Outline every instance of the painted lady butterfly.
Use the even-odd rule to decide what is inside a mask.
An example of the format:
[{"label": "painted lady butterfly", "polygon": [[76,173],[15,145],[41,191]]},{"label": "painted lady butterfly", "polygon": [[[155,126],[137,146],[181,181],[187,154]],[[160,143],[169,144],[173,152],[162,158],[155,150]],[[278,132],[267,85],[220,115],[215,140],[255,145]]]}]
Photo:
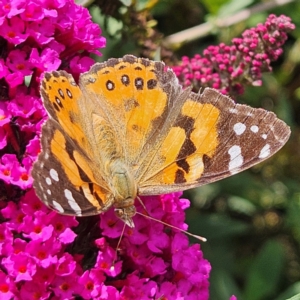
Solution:
[{"label": "painted lady butterfly", "polygon": [[205,88],[201,94],[182,89],[172,71],[166,70],[163,63],[127,55],[121,59],[111,59],[106,62],[95,64],[90,71],[81,75],[78,86],[72,76],[63,71],[46,73],[41,88],[42,98],[49,117],[42,129],[42,151],[32,171],[36,193],[45,204],[60,213],[78,216],[87,216],[101,213],[113,206],[118,217],[131,227],[135,227],[132,218],[136,213],[134,202],[137,195],[151,195],[168,193],[192,188],[230,176],[248,168],[268,158],[281,148],[289,138],[290,130],[288,126],[271,112],[235,103],[228,97],[211,88]]}]

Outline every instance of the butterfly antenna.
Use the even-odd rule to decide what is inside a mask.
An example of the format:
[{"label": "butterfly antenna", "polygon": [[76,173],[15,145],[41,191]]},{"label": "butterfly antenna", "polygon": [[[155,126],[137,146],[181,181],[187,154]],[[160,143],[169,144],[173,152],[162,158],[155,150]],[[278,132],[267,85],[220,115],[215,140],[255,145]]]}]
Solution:
[{"label": "butterfly antenna", "polygon": [[146,212],[148,216],[149,214],[147,210],[146,207],[143,202],[140,198],[138,195],[137,198],[140,203]]},{"label": "butterfly antenna", "polygon": [[141,213],[137,211],[136,210],[136,214],[142,215],[143,216],[154,221],[156,221],[166,226],[177,230],[185,234],[193,237],[203,242],[206,242],[207,240],[207,239],[201,236],[193,234],[185,230],[167,223],[155,218],[151,217],[148,213],[146,208],[142,200],[138,197],[137,198],[145,210],[146,212],[146,214]]},{"label": "butterfly antenna", "polygon": [[112,265],[113,268],[115,264],[115,263],[117,259],[117,255],[120,244],[122,239],[124,235],[126,224],[127,223],[124,223],[122,231],[116,247],[115,255]]}]

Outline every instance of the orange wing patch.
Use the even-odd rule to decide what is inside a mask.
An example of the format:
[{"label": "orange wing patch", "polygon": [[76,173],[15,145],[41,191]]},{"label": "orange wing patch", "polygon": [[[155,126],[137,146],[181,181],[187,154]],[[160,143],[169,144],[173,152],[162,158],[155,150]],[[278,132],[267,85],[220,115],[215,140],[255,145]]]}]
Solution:
[{"label": "orange wing patch", "polygon": [[[94,207],[97,211],[101,211],[103,206],[107,200],[108,188],[104,188],[95,183],[100,182],[95,178],[90,166],[93,163],[83,156],[76,150],[67,151],[68,146],[65,137],[59,130],[55,130],[53,137],[50,144],[51,154],[55,156],[57,160],[62,161],[63,163],[62,167],[65,174],[72,185],[78,192],[83,192],[86,198]],[[100,181],[103,182],[103,179]]]},{"label": "orange wing patch", "polygon": [[[218,128],[217,128],[220,112],[216,107],[210,104],[203,104],[191,99],[187,99],[182,108],[181,113],[178,117],[174,125],[169,132],[158,153],[160,157],[153,162],[156,173],[148,174],[150,176],[143,179],[141,192],[144,193],[145,186],[153,186],[159,182],[162,186],[167,185],[186,183],[194,184],[200,178],[204,171],[204,156],[212,157],[218,145]],[[183,188],[179,186],[179,190]],[[147,193],[150,191],[147,189]]]},{"label": "orange wing patch", "polygon": [[84,132],[81,126],[79,105],[82,98],[82,92],[79,87],[75,82],[72,76],[64,71],[59,71],[61,72],[46,73],[43,82],[42,80],[41,92],[44,103],[48,113],[52,118],[59,122],[67,135],[81,144],[81,148],[86,151],[90,148]]},{"label": "orange wing patch", "polygon": [[[147,141],[153,130],[153,121],[162,115],[167,105],[168,96],[160,86],[155,72],[154,63],[145,63],[146,60],[137,59],[135,62],[128,62],[115,60],[116,65],[111,61],[110,66],[103,67],[103,65],[97,64],[93,67],[89,73],[84,74],[81,78],[80,85],[90,97],[94,96],[100,98],[94,102],[101,102],[101,109],[107,113],[102,117],[110,122],[111,126],[119,136],[117,136],[118,140],[122,141],[124,155],[127,159],[128,163],[137,161]],[[101,114],[100,109],[96,113]]]}]

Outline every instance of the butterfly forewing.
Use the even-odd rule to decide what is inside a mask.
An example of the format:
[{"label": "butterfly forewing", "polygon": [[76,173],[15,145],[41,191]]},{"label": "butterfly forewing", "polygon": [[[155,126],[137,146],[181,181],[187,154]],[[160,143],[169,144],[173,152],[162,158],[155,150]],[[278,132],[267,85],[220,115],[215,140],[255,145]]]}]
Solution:
[{"label": "butterfly forewing", "polygon": [[89,99],[91,99],[97,109],[95,113],[102,117],[113,129],[117,139],[122,144],[124,160],[129,166],[142,164],[143,159],[149,151],[155,147],[158,142],[157,137],[169,115],[171,108],[174,112],[179,111],[184,99],[178,99],[182,88],[177,84],[175,74],[170,71],[164,71],[164,64],[157,62],[152,62],[148,60],[140,58],[136,58],[128,55],[119,60],[115,59],[111,59],[104,63],[99,63],[94,65],[89,72],[82,75],[80,81],[80,85]]}]

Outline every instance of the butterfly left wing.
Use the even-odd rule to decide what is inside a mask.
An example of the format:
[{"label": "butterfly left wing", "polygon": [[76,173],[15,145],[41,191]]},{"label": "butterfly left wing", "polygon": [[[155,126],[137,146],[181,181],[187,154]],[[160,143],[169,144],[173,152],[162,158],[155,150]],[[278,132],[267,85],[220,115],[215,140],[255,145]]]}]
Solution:
[{"label": "butterfly left wing", "polygon": [[113,204],[113,197],[99,165],[102,164],[94,153],[91,145],[91,141],[87,139],[86,131],[89,121],[85,113],[88,108],[85,104],[86,99],[71,75],[63,71],[55,72],[50,73],[46,73],[41,86],[41,92],[44,105],[48,113],[49,118],[43,126],[41,139],[42,147],[42,151],[39,156],[33,167],[32,174],[37,195],[45,204],[57,211],[64,214],[77,215],[84,216],[98,214],[108,209]]},{"label": "butterfly left wing", "polygon": [[280,149],[286,142],[290,135],[290,129],[285,123],[277,118],[274,113],[261,109],[257,109],[244,105],[236,104],[228,97],[213,89],[206,88],[202,94],[191,93],[187,98],[178,116],[154,156],[149,158],[153,167],[146,169],[139,182],[139,194],[143,195],[167,193],[191,188],[222,179],[242,171],[268,158]]}]

